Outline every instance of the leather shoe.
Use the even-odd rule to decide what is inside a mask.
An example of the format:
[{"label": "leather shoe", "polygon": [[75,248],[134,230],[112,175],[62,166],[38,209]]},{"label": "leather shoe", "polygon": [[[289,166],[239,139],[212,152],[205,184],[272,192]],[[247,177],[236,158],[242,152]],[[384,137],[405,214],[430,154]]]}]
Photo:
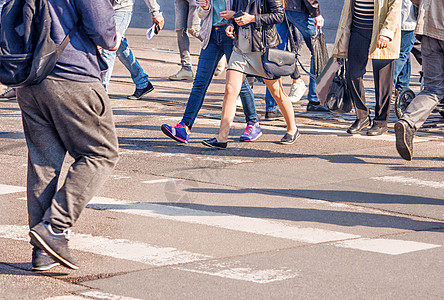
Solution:
[{"label": "leather shoe", "polygon": [[351,134],[355,134],[360,132],[363,128],[370,126],[371,123],[370,118],[371,117],[367,117],[367,118],[363,120],[357,119],[355,121],[347,130],[347,133]]},{"label": "leather shoe", "polygon": [[367,132],[367,135],[370,136],[378,136],[383,134],[387,132],[388,130],[387,126],[381,126],[374,124],[373,125]]},{"label": "leather shoe", "polygon": [[395,131],[396,143],[396,148],[398,152],[402,158],[409,161],[412,160],[413,154],[413,139],[415,130],[404,120],[400,120],[395,123],[394,127]]},{"label": "leather shoe", "polygon": [[328,112],[330,111],[327,107],[323,106],[319,103],[313,102],[309,102],[307,105],[307,112]]},{"label": "leather shoe", "polygon": [[226,149],[227,147],[227,142],[218,142],[216,138],[211,138],[213,139],[210,139],[202,141],[202,144],[209,147],[219,149]]}]

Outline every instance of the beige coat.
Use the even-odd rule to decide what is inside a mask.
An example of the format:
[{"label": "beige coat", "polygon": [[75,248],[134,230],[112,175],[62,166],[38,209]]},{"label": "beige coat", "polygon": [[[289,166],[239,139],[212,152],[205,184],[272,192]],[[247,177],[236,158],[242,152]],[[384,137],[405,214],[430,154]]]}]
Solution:
[{"label": "beige coat", "polygon": [[417,6],[419,6],[419,14],[416,28],[415,33],[420,35],[424,35],[440,40],[444,41],[444,27],[443,0],[411,0]]},{"label": "beige coat", "polygon": [[[402,0],[374,0],[374,12],[373,30],[369,52],[369,58],[374,59],[395,59],[399,57],[400,49],[401,30],[400,26],[401,20],[401,12]],[[352,20],[352,0],[345,0],[333,50],[332,55],[339,58],[347,58],[350,35],[350,31]],[[377,42],[380,34],[389,37],[391,41],[386,48],[382,49],[377,48]]]}]

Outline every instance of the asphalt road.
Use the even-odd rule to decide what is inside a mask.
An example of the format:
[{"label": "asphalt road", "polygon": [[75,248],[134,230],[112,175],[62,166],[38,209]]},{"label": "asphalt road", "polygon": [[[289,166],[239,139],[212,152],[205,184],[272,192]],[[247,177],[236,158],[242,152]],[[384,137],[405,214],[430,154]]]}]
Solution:
[{"label": "asphalt road", "polygon": [[[74,228],[70,246],[82,266],[77,272],[58,267],[43,273],[30,272],[31,247],[28,238],[25,190],[27,154],[18,105],[15,100],[0,100],[0,299],[307,299],[442,299],[444,295],[444,199],[444,149],[443,118],[433,113],[415,140],[413,161],[407,163],[398,156],[394,147],[393,124],[397,118],[392,114],[389,133],[379,137],[367,137],[364,133],[352,136],[344,132],[354,119],[354,114],[310,113],[305,112],[306,98],[293,105],[302,136],[292,147],[278,144],[285,131],[284,122],[260,122],[265,135],[253,143],[237,142],[245,127],[241,108],[236,116],[227,150],[217,151],[204,147],[200,142],[217,134],[225,74],[214,78],[187,145],[177,144],[159,131],[162,123],[174,124],[179,121],[192,86],[191,82],[170,82],[165,78],[178,70],[178,55],[174,31],[163,31],[151,41],[145,40],[143,28],[131,28],[127,35],[129,43],[156,89],[141,100],[133,101],[125,98],[135,90],[127,71],[120,63],[116,63],[109,91],[119,138],[120,160],[113,174],[86,208]],[[264,111],[264,85],[254,84],[258,114],[262,118]],[[372,77],[366,76],[366,91],[371,106],[374,100]],[[198,58],[199,42],[192,39],[194,71]],[[308,63],[309,56],[305,52],[302,56],[304,65]],[[62,177],[72,159],[68,156]],[[413,88],[417,89],[417,76],[413,76]],[[289,79],[284,78],[284,88],[289,89]]]}]

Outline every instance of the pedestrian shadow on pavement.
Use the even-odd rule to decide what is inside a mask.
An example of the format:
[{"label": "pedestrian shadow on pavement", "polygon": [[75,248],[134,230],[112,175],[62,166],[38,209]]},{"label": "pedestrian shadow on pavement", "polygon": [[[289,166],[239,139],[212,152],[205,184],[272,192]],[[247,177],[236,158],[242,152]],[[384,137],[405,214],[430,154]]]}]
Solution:
[{"label": "pedestrian shadow on pavement", "polygon": [[[357,211],[353,208],[348,209],[356,211],[336,210],[328,210],[309,208],[300,208],[278,207],[280,208],[266,207],[234,206],[223,206],[196,204],[171,203],[156,203],[158,204],[182,207],[195,210],[200,217],[203,211],[207,211],[213,213],[220,213],[245,217],[276,220],[282,220],[298,222],[311,222],[329,224],[350,227],[360,226],[382,228],[390,228],[408,230],[439,230],[444,229],[444,222],[427,221],[412,218],[407,216],[393,215],[382,213],[373,213]],[[189,215],[189,210],[186,214]]]},{"label": "pedestrian shadow on pavement", "polygon": [[31,271],[31,263],[17,263],[1,262],[0,260],[0,275],[8,275],[31,276],[48,276],[50,277],[65,276],[69,275],[69,273],[63,272],[55,272],[51,271],[51,272],[47,271],[43,272],[35,272]]}]

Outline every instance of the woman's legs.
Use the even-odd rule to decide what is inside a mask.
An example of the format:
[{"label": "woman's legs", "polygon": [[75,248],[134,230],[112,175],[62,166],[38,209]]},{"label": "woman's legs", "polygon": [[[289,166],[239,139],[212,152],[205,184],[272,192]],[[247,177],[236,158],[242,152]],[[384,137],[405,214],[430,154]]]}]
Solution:
[{"label": "woman's legs", "polygon": [[281,78],[273,80],[269,80],[263,79],[266,85],[272,96],[278,104],[279,108],[283,115],[287,126],[287,133],[294,135],[297,129],[295,122],[294,114],[294,110],[291,102],[285,92],[283,88]]},{"label": "woman's legs", "polygon": [[242,84],[246,77],[246,75],[238,71],[232,70],[228,70],[226,77],[226,82],[224,98],[223,103],[219,133],[216,138],[218,142],[222,143],[227,142],[228,137],[231,125],[235,115],[236,109],[236,99],[240,92]]}]

